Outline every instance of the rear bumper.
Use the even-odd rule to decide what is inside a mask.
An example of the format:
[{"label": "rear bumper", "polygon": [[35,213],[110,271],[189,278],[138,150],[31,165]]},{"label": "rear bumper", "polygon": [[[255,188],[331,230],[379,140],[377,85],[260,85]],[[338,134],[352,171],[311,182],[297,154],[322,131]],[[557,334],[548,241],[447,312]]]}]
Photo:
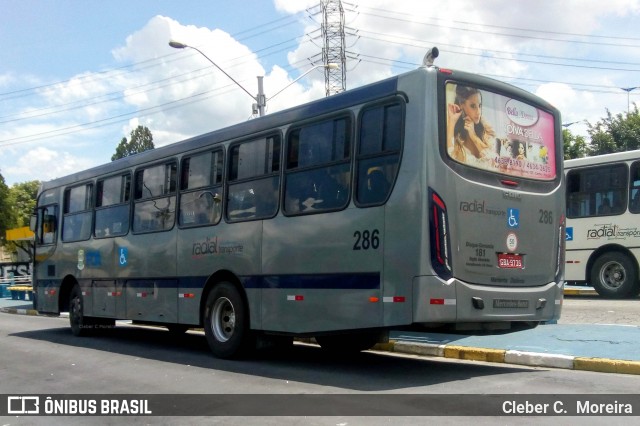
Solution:
[{"label": "rear bumper", "polygon": [[516,321],[529,321],[542,322],[558,320],[562,306],[564,282],[551,282],[542,286],[530,287],[501,287],[471,284],[454,279],[445,282],[434,276],[423,276],[414,278],[413,295],[413,323],[489,322]]}]

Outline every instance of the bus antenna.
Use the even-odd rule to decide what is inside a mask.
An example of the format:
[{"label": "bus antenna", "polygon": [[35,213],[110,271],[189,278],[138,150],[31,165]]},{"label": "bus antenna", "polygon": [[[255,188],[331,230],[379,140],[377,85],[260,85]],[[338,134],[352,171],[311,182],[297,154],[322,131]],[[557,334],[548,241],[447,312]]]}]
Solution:
[{"label": "bus antenna", "polygon": [[422,65],[424,67],[428,67],[433,66],[435,58],[437,58],[439,54],[439,51],[437,47],[433,47],[428,51],[424,57]]}]

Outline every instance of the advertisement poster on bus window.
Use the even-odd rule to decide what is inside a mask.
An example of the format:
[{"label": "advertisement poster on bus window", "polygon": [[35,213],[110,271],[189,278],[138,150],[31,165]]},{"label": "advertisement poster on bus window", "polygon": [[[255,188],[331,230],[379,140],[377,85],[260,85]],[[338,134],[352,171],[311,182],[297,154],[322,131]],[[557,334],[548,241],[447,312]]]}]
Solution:
[{"label": "advertisement poster on bus window", "polygon": [[448,156],[457,162],[476,168],[488,170],[508,175],[541,180],[553,180],[556,176],[556,168],[554,130],[554,119],[552,115],[519,100],[471,86],[448,82],[446,87],[447,150]]}]

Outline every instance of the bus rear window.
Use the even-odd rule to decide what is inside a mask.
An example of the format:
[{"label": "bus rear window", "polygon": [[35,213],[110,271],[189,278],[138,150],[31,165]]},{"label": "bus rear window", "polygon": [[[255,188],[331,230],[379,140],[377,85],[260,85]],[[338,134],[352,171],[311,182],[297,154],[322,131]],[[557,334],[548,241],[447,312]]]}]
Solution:
[{"label": "bus rear window", "polygon": [[556,179],[556,171],[554,117],[549,113],[516,99],[460,83],[446,82],[446,132],[447,155],[456,162],[475,168],[492,171],[511,176],[547,181]]}]

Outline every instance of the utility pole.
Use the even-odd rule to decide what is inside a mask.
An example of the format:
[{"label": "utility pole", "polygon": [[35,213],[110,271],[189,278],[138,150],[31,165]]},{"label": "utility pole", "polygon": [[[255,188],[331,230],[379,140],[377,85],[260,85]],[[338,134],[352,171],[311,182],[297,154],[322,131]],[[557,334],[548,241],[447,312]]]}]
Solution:
[{"label": "utility pole", "polygon": [[[325,67],[325,86],[326,96],[340,93],[346,90],[346,76],[345,31],[345,24],[344,11],[341,0],[321,0],[320,4],[323,17],[321,28],[323,40],[323,45],[322,54]],[[328,67],[329,64],[338,64],[337,68]]]}]

